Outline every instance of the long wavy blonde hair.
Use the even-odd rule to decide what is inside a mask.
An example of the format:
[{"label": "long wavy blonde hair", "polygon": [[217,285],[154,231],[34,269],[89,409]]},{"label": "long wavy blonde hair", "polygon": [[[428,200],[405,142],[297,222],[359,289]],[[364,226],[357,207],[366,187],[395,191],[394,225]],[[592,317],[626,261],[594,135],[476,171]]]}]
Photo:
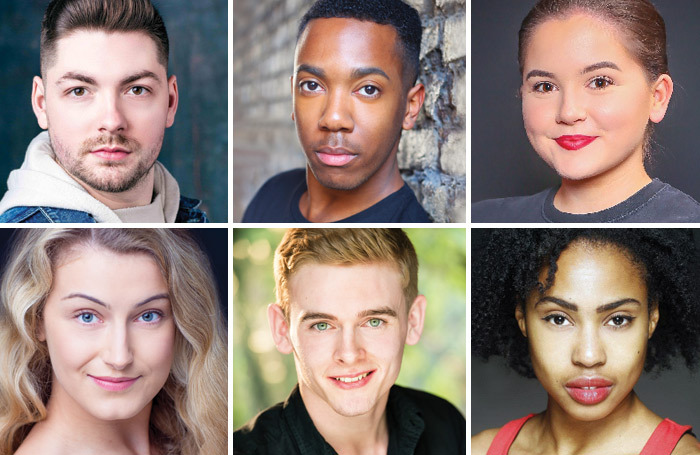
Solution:
[{"label": "long wavy blonde hair", "polygon": [[170,374],[164,386],[154,399],[150,419],[150,434],[153,442],[167,455],[202,455],[225,454],[227,450],[227,363],[226,339],[215,286],[208,259],[187,231],[180,229],[116,229],[112,228],[46,229],[25,229],[15,233],[11,252],[2,278],[0,300],[0,454],[11,454],[17,449],[35,423],[47,417],[46,405],[51,389],[51,367],[46,343],[37,339],[37,328],[41,321],[44,303],[52,287],[54,270],[61,255],[68,249],[84,245],[104,248],[120,254],[148,254],[156,261],[166,281],[176,328],[174,359]]}]

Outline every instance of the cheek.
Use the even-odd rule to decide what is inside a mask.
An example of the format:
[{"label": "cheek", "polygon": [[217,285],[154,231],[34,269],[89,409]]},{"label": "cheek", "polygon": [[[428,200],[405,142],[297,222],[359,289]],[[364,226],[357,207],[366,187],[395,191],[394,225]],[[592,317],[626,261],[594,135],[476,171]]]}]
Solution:
[{"label": "cheek", "polygon": [[554,102],[549,100],[541,100],[523,99],[522,104],[522,110],[524,125],[527,134],[531,141],[539,140],[539,136],[545,134],[548,129],[555,125],[554,120]]},{"label": "cheek", "polygon": [[170,326],[161,331],[146,336],[139,340],[139,348],[142,359],[158,372],[159,377],[167,378],[171,369],[174,355],[174,341],[175,343],[174,327]]},{"label": "cheek", "polygon": [[621,94],[613,99],[603,99],[592,101],[589,114],[595,121],[597,126],[602,129],[607,131],[620,133],[619,140],[626,141],[633,140],[638,140],[643,134],[647,124],[649,116],[648,108],[643,101],[643,94],[639,93],[629,95],[625,94]]},{"label": "cheek", "polygon": [[95,340],[90,337],[82,336],[69,328],[61,325],[50,325],[46,327],[46,342],[48,346],[52,367],[57,372],[78,369],[100,354],[96,348]]}]

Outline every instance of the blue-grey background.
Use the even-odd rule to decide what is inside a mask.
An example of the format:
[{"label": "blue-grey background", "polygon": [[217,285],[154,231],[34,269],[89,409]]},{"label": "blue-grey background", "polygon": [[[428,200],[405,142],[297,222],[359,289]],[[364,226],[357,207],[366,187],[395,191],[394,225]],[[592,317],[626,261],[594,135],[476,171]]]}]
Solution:
[{"label": "blue-grey background", "polygon": [[[472,45],[471,98],[472,128],[471,153],[472,202],[491,198],[528,195],[559,184],[559,177],[535,153],[525,134],[518,91],[521,83],[517,60],[518,34],[521,22],[536,0],[473,0],[472,5]],[[690,195],[700,201],[700,162],[695,134],[700,123],[700,52],[697,47],[700,34],[697,22],[700,17],[700,3],[696,0],[652,0],[665,21],[667,32],[667,49],[671,76],[674,82],[674,92],[665,118],[656,128],[653,147],[653,165],[647,169],[652,177],[657,177]]]},{"label": "blue-grey background", "polygon": [[[504,359],[500,357],[491,357],[487,363],[472,355],[471,360],[471,435],[476,434],[485,429],[501,427],[510,420],[522,417],[530,413],[539,413],[546,409],[547,395],[537,379],[526,379],[507,366]],[[700,371],[690,372],[682,361],[677,360],[670,369],[658,374],[643,373],[634,389],[644,404],[659,416],[673,420],[681,425],[692,425],[696,435],[700,434]],[[478,248],[489,234],[489,229],[471,229],[472,250]],[[694,229],[695,248],[700,250],[700,230]]]},{"label": "blue-grey background", "polygon": [[[225,0],[155,0],[154,3],[164,19],[170,40],[169,73],[177,76],[180,98],[174,125],[165,132],[163,147],[159,159],[177,179],[182,195],[203,200],[203,207],[213,222],[227,222],[228,215],[228,94],[227,4]],[[0,145],[3,149],[0,164],[0,194],[5,193],[8,173],[21,165],[28,143],[41,131],[31,108],[32,77],[40,74],[39,53],[41,22],[48,0],[14,1],[3,0],[0,7]]]}]

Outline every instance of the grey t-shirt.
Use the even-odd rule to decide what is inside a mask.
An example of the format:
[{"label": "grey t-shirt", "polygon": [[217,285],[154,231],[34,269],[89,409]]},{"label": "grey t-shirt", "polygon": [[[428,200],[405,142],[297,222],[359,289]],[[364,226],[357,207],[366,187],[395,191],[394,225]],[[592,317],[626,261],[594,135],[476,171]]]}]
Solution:
[{"label": "grey t-shirt", "polygon": [[471,214],[472,222],[513,223],[550,223],[554,222],[573,223],[607,223],[616,222],[639,223],[677,223],[700,222],[700,204],[688,195],[658,179],[654,180],[626,200],[605,210],[586,214],[573,214],[560,211],[554,207],[553,200],[558,188],[551,188],[530,196],[486,200],[472,204]]}]

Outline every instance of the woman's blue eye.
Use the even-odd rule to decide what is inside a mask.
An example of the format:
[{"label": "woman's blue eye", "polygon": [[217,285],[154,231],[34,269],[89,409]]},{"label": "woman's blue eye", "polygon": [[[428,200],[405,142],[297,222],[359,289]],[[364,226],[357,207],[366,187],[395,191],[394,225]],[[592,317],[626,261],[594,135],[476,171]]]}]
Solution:
[{"label": "woman's blue eye", "polygon": [[95,322],[95,315],[91,313],[83,313],[79,315],[79,317],[81,322],[88,324]]},{"label": "woman's blue eye", "polygon": [[160,320],[161,316],[159,313],[152,311],[141,314],[140,319],[144,322],[150,323],[151,322],[155,322],[159,320]]}]

